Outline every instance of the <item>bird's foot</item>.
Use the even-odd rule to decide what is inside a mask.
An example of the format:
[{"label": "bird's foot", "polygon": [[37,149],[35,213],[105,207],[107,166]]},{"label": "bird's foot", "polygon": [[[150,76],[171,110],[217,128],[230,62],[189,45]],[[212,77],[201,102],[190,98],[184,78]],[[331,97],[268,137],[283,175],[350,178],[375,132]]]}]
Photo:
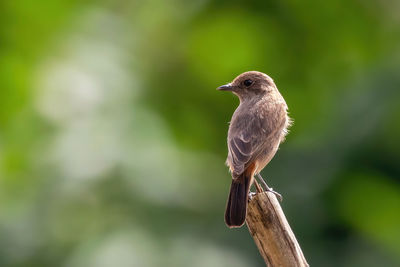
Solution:
[{"label": "bird's foot", "polygon": [[259,180],[265,188],[264,190],[268,192],[274,193],[276,197],[277,197],[280,202],[282,202],[283,198],[281,194],[273,190],[273,188],[269,187],[265,181],[264,180],[258,172],[257,176]]},{"label": "bird's foot", "polygon": [[249,201],[257,194],[255,192],[251,192],[250,190],[248,197]]},{"label": "bird's foot", "polygon": [[269,192],[273,193],[276,197],[277,197],[280,202],[282,202],[283,198],[281,194],[273,190],[273,188],[269,188],[269,187],[264,191]]}]

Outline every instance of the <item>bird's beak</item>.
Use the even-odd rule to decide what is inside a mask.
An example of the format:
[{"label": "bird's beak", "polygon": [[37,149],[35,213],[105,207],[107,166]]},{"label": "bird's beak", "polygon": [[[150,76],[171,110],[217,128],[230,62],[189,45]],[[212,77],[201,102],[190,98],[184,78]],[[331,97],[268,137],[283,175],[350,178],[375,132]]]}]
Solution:
[{"label": "bird's beak", "polygon": [[217,90],[226,91],[232,91],[234,88],[231,83],[227,83],[229,84],[223,85],[217,88]]}]

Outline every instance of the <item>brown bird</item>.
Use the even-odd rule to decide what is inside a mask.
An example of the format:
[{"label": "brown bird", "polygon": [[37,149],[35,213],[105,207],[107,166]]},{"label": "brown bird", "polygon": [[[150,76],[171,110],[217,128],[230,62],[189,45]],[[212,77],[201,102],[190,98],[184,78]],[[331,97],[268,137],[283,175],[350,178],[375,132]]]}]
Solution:
[{"label": "brown bird", "polygon": [[230,91],[239,97],[240,103],[233,115],[230,123],[227,140],[228,148],[228,155],[226,163],[229,167],[232,177],[232,181],[231,185],[225,213],[225,222],[229,228],[243,226],[245,221],[250,187],[254,181],[254,175],[257,175],[266,190],[275,193],[279,197],[281,196],[266,185],[260,174],[261,170],[268,164],[275,154],[278,149],[280,143],[284,140],[287,133],[287,129],[291,123],[287,110],[288,108],[286,103],[273,81],[269,76],[263,73],[255,71],[252,71],[243,73],[237,77],[230,83],[216,88],[219,90]]}]

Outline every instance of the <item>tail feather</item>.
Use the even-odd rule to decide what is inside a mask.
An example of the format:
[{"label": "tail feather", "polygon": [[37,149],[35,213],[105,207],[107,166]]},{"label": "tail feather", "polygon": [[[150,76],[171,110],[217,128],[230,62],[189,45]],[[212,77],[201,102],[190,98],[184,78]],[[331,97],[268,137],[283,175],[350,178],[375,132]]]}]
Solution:
[{"label": "tail feather", "polygon": [[232,180],[231,186],[226,208],[225,215],[225,222],[229,228],[238,227],[243,225],[245,221],[247,209],[248,198],[250,182],[250,177],[245,177],[247,175],[243,174],[236,179]]}]

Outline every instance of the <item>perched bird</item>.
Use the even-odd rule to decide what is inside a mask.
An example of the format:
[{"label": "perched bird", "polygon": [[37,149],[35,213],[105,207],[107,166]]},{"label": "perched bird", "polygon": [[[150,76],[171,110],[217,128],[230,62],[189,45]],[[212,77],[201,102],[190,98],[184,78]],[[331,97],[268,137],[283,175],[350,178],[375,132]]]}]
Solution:
[{"label": "perched bird", "polygon": [[227,140],[228,150],[228,154],[226,162],[230,170],[232,177],[232,181],[231,185],[225,213],[225,222],[228,227],[241,227],[245,222],[249,192],[250,188],[254,181],[254,176],[257,175],[266,190],[280,195],[267,186],[260,174],[261,170],[269,163],[277,151],[280,144],[285,138],[287,130],[291,123],[287,110],[288,108],[286,103],[273,81],[269,76],[263,73],[255,71],[250,71],[241,74],[231,82],[216,89],[226,91],[230,91],[239,97],[240,103],[233,115],[230,123]]}]

